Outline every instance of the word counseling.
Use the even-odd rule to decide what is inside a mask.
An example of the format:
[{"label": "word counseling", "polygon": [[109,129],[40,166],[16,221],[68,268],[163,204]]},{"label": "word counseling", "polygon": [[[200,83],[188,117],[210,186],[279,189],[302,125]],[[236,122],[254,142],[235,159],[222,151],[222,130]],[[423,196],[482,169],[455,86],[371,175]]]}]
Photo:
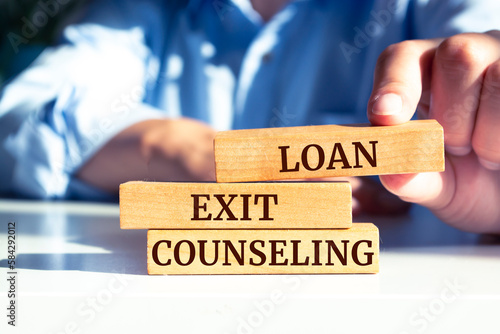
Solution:
[{"label": "word counseling", "polygon": [[[350,261],[359,266],[371,265],[373,261],[372,241],[363,239],[352,242],[348,239],[337,242],[333,240],[310,240],[310,244],[306,245],[300,240],[239,240],[235,242],[228,240],[198,240],[194,241],[185,239],[175,242],[166,239],[157,241],[151,249],[153,262],[160,266],[168,266],[173,264],[181,266],[187,266],[195,263],[199,265],[208,266],[220,265],[225,266],[310,266],[347,266]],[[159,255],[161,248],[169,251],[170,256]]]}]

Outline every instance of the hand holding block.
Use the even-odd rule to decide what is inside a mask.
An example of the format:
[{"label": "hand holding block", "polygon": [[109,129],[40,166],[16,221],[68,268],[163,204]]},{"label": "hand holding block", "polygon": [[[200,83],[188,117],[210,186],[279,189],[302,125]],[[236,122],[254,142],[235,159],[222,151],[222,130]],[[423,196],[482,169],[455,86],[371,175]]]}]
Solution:
[{"label": "hand holding block", "polygon": [[337,230],[177,230],[148,230],[148,274],[191,274],[308,274],[355,273],[377,273],[379,268],[379,240],[378,229],[372,223],[354,223],[351,229]]},{"label": "hand holding block", "polygon": [[202,183],[133,182],[128,182],[120,185],[120,224],[122,229],[214,229],[257,228],[261,229],[292,228],[349,228],[352,224],[352,201],[351,188],[349,182],[301,183],[296,182],[288,183],[234,183],[230,184]]},{"label": "hand holding block", "polygon": [[216,182],[238,182],[347,176],[374,175],[444,171],[444,147],[443,128],[434,120],[419,120],[395,126],[345,125],[332,125],[228,131],[217,133],[215,140]]}]

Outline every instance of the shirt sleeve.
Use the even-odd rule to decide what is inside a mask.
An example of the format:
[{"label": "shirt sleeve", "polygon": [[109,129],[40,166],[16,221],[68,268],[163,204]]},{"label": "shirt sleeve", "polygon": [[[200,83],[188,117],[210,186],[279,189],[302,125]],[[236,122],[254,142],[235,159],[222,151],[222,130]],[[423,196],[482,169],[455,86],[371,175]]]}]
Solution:
[{"label": "shirt sleeve", "polygon": [[[7,138],[5,145],[15,159],[11,183],[12,192],[23,197],[50,199],[69,198],[102,199],[108,196],[76,179],[75,172],[87,161],[109,140],[118,133],[133,124],[143,120],[164,117],[163,111],[154,108],[143,102],[148,92],[148,87],[152,86],[157,77],[158,61],[151,49],[148,33],[154,23],[155,17],[160,15],[151,4],[135,5],[136,12],[127,9],[123,2],[107,1],[99,4],[97,12],[90,9],[86,23],[68,26],[64,31],[61,45],[46,49],[32,65],[4,88],[0,100],[0,116],[13,111],[25,114],[19,129]],[[149,16],[150,22],[140,22]],[[99,24],[101,19],[107,24]]]}]

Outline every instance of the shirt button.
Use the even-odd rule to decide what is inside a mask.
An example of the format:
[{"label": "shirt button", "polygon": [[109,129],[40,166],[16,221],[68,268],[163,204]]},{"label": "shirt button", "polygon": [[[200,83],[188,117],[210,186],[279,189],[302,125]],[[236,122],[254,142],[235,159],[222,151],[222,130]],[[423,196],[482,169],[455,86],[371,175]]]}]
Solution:
[{"label": "shirt button", "polygon": [[272,60],[273,56],[272,52],[269,52],[265,53],[262,57],[262,62],[264,63],[268,63]]}]

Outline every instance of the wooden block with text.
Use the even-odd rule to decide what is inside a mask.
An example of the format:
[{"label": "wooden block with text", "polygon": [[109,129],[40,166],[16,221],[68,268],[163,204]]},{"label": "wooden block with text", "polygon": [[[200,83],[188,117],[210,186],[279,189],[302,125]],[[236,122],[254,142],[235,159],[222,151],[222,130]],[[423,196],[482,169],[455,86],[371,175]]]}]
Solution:
[{"label": "wooden block with text", "polygon": [[418,120],[395,126],[345,125],[331,125],[227,131],[217,133],[215,140],[215,153],[217,182],[239,182],[344,176],[374,175],[444,171],[444,146],[443,129],[436,120]]},{"label": "wooden block with text", "polygon": [[379,236],[377,227],[370,223],[354,223],[350,229],[337,230],[333,229],[327,230],[244,230],[240,229],[230,230],[149,230],[147,235],[148,243],[148,274],[181,274],[192,275],[231,274],[322,274],[345,273],[377,273],[379,269]]},{"label": "wooden block with text", "polygon": [[257,228],[261,229],[292,228],[300,229],[315,228],[349,228],[352,224],[352,201],[351,188],[349,182],[322,182],[302,183],[298,182],[238,183],[225,184],[207,183],[138,182],[134,180],[120,185],[120,224],[122,229],[230,229],[241,228],[248,229]]}]

